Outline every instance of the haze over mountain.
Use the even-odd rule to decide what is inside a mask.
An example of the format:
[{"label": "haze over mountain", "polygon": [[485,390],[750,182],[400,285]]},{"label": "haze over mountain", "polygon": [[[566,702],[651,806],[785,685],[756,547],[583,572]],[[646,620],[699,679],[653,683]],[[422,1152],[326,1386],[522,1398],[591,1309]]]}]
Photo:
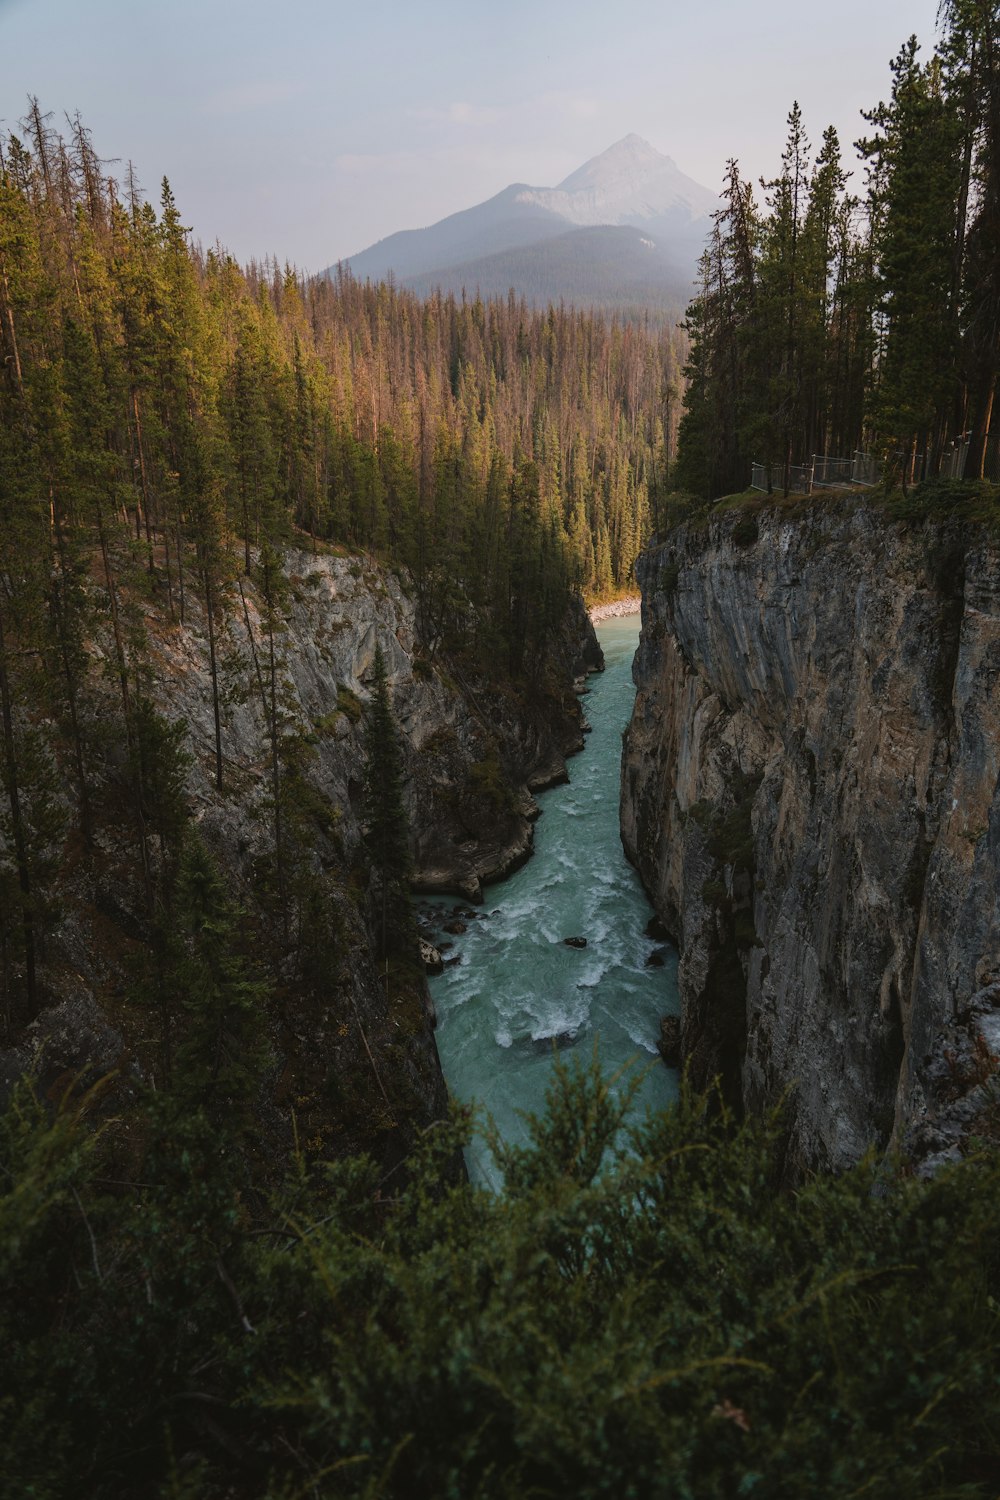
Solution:
[{"label": "haze over mountain", "polygon": [[661,307],[686,302],[717,196],[682,172],[675,162],[635,134],[627,136],[550,188],[513,183],[492,198],[425,228],[398,232],[374,244],[343,263],[359,280],[393,279],[423,294],[438,286],[447,291],[504,295],[510,287],[536,304],[563,299],[583,305]]}]

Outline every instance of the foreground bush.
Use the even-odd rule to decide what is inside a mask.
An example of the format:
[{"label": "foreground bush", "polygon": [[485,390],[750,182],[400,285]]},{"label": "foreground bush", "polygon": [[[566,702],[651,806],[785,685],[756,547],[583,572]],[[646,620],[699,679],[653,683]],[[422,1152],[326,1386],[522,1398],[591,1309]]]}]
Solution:
[{"label": "foreground bush", "polygon": [[648,1497],[993,1496],[1000,1465],[1000,1392],[997,1352],[1000,1173],[993,1158],[974,1159],[928,1183],[880,1179],[871,1165],[788,1192],[777,1188],[781,1121],[736,1127],[712,1101],[690,1096],[637,1131],[612,1160],[622,1114],[594,1066],[556,1070],[546,1117],[532,1123],[528,1148],[498,1148],[508,1185],[503,1196],[440,1183],[457,1135],[432,1130],[404,1185],[384,1180],[362,1159],[308,1173],[294,1161],[280,1202],[256,1205],[236,1153],[198,1115],[174,1116],[161,1100],[128,1129],[143,1132],[143,1162],[130,1186],[105,1175],[116,1127],[95,1136],[79,1108],[49,1120],[23,1093],[5,1118],[0,1149],[0,1339],[0,1456],[6,1496],[323,1497]]}]

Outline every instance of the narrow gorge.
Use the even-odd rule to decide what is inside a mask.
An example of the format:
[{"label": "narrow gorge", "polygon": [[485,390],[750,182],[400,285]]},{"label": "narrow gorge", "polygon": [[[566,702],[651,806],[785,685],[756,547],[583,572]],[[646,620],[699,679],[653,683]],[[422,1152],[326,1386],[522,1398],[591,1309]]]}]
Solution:
[{"label": "narrow gorge", "polygon": [[[430,982],[438,1017],[437,1042],[451,1095],[486,1112],[506,1142],[528,1144],[524,1114],[543,1115],[554,1059],[587,1064],[595,1052],[613,1098],[625,1099],[634,1088],[627,1120],[637,1122],[648,1109],[663,1109],[676,1095],[676,1074],[657,1055],[661,1016],[675,1001],[676,954],[662,941],[637,874],[624,857],[619,834],[617,792],[621,738],[635,695],[630,671],[640,630],[635,614],[597,624],[606,669],[590,678],[584,704],[590,727],[583,749],[568,764],[568,779],[542,796],[533,857],[518,873],[487,890],[483,906],[456,905],[448,898],[421,909],[429,937],[443,950],[443,971]],[[499,1188],[502,1177],[480,1133],[466,1152],[471,1178]]]},{"label": "narrow gorge", "polygon": [[722,508],[681,526],[639,560],[644,628],[635,667],[638,697],[623,751],[621,809],[624,844],[680,950],[681,1050],[696,1084],[720,1074],[732,1104],[759,1112],[789,1095],[789,1170],[846,1167],[874,1145],[932,1163],[957,1156],[959,1139],[976,1130],[1000,1032],[1000,789],[996,748],[1000,742],[1000,554],[994,534],[957,516],[901,520],[861,501]]}]

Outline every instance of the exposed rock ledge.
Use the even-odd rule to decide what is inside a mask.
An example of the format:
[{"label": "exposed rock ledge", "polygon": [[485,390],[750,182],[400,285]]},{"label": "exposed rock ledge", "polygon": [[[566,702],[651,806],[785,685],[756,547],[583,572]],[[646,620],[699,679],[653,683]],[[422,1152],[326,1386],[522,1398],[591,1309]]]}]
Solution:
[{"label": "exposed rock ledge", "polygon": [[700,530],[684,526],[639,561],[644,627],[634,670],[639,694],[623,750],[622,823],[624,844],[681,950],[682,1050],[697,1080],[721,1072],[730,1097],[754,1111],[774,1103],[793,1085],[790,1167],[852,1163],[873,1143],[909,1145],[920,1155],[952,1145],[951,1119],[993,1066],[1000,995],[1000,556],[994,539],[950,521],[906,528],[862,505],[714,519]]}]

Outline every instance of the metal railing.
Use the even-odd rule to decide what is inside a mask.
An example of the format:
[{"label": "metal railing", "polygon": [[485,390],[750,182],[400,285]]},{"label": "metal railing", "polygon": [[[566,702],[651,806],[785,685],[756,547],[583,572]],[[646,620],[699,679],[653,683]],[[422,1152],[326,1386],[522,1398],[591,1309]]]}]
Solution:
[{"label": "metal railing", "polygon": [[851,484],[854,461],[849,458],[841,458],[815,454],[812,461],[813,467],[813,485],[823,487]]},{"label": "metal railing", "polygon": [[[788,473],[788,488],[790,493],[812,493],[814,488],[859,486],[868,487],[878,483],[881,476],[881,464],[872,455],[856,450],[851,459],[826,455],[813,455],[808,463],[790,466]],[[776,464],[769,465],[753,462],[750,487],[763,491],[785,489],[785,466]]]},{"label": "metal railing", "polygon": [[[950,449],[946,451],[942,459],[940,472],[943,477],[958,479],[978,477],[967,473],[967,463],[971,442],[971,432],[966,432],[954,441]],[[1000,483],[1000,434],[988,436],[986,444],[983,463],[983,477],[994,483]]]},{"label": "metal railing", "polygon": [[971,432],[966,432],[954,441],[950,450],[946,451],[943,457],[940,471],[942,476],[954,479],[963,479],[965,475],[965,468],[970,444]]},{"label": "metal railing", "polygon": [[882,466],[880,461],[870,454],[856,450],[852,460],[851,483],[866,487],[874,486],[880,482],[882,475]]},{"label": "metal railing", "polygon": [[753,461],[750,487],[767,492],[769,487],[768,482],[768,471],[767,466]]},{"label": "metal railing", "polygon": [[[857,449],[851,458],[814,454],[808,463],[790,466],[788,477],[788,492],[810,494],[815,489],[829,488],[870,487],[879,483],[882,477],[882,462],[870,454]],[[965,478],[971,433],[967,432],[956,438],[942,456],[939,472],[941,477],[959,480]],[[752,465],[750,488],[766,492],[784,490],[785,472],[783,464],[768,465],[754,461]],[[901,451],[891,455],[897,479],[900,467],[905,465],[907,484],[917,484],[927,473],[927,455]],[[1000,483],[1000,434],[990,436],[987,442],[983,468],[984,476],[995,483]]]}]

